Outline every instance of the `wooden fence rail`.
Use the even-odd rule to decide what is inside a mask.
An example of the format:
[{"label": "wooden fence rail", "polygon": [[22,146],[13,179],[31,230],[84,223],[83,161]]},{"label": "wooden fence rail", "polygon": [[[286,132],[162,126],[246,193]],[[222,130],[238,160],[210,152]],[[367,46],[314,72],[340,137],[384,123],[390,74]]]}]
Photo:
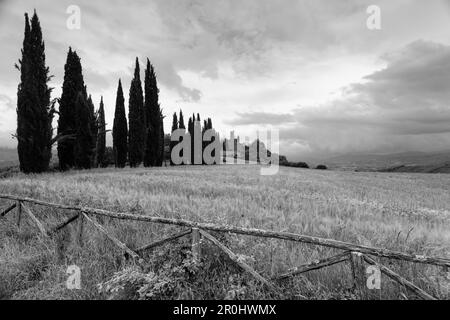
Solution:
[{"label": "wooden fence rail", "polygon": [[[17,207],[17,224],[20,225],[21,214],[23,209],[36,225],[43,236],[47,237],[51,236],[74,221],[79,220],[79,244],[82,245],[81,236],[83,229],[83,220],[87,221],[107,237],[130,257],[142,263],[141,255],[144,251],[148,250],[190,234],[192,238],[192,251],[194,261],[199,261],[201,253],[200,246],[202,237],[210,241],[227,254],[230,259],[277,294],[281,294],[274,285],[254,270],[229,249],[206,231],[212,231],[291,241],[305,243],[344,250],[344,252],[328,258],[307,263],[292,269],[281,275],[271,278],[277,281],[298,275],[309,271],[331,266],[339,263],[351,261],[356,290],[363,299],[367,297],[366,282],[364,262],[378,267],[382,273],[404,286],[423,299],[435,299],[435,298],[391,270],[372,259],[368,255],[445,267],[446,271],[450,266],[450,259],[409,254],[381,248],[360,245],[336,240],[292,233],[250,228],[244,228],[189,221],[187,220],[115,212],[99,209],[59,204],[29,198],[0,194],[0,198],[16,202],[0,213],[0,218],[4,216]],[[104,216],[115,219],[138,221],[188,227],[189,229],[136,249],[130,249],[118,239],[110,234],[103,226],[93,219],[94,216]],[[28,203],[60,209],[76,211],[75,215],[47,231],[43,225],[24,203]]]}]

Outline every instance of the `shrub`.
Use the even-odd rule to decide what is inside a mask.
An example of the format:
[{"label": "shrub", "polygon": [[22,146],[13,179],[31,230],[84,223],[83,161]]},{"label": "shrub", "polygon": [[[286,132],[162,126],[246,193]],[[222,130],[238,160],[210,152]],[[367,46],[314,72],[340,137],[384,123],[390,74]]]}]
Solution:
[{"label": "shrub", "polygon": [[307,163],[303,162],[291,162],[287,161],[283,163],[280,163],[280,165],[289,167],[302,168],[309,168],[309,165]]},{"label": "shrub", "polygon": [[326,165],[319,165],[315,168],[318,170],[327,170],[328,169]]}]

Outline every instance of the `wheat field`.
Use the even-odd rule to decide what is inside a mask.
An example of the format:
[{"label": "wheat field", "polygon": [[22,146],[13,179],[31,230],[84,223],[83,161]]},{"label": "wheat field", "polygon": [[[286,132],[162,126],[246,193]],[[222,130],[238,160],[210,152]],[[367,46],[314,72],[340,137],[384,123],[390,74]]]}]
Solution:
[{"label": "wheat field", "polygon": [[[411,253],[442,257],[450,257],[450,175],[443,175],[342,172],[284,168],[275,176],[260,176],[258,166],[186,166],[145,169],[104,169],[35,175],[18,174],[0,180],[0,193],[29,197],[53,202],[125,212],[180,218],[196,221],[290,232],[339,240]],[[19,229],[15,224],[15,212],[0,220],[0,299],[243,299],[276,298],[255,280],[240,270],[211,245],[203,244],[201,265],[191,265],[189,255],[190,239],[187,237],[147,253],[145,267],[141,270],[131,262],[105,237],[89,225],[85,225],[82,247],[75,241],[76,227],[71,225],[52,240],[41,239],[36,228],[29,219],[24,218]],[[216,234],[218,238],[262,275],[269,278],[297,265],[336,254],[338,250],[306,244],[236,235]],[[278,284],[285,299],[356,299],[349,264],[345,263],[308,273]],[[400,261],[381,259],[380,261],[434,296],[441,299],[450,299],[448,274],[442,268]],[[104,227],[132,249],[179,231],[180,227],[97,218]],[[383,276],[380,290],[370,291],[370,299],[416,299],[415,295]],[[69,216],[70,212],[31,205],[33,211],[46,227],[54,226]],[[70,290],[66,287],[67,267],[74,264],[82,270],[82,289]],[[9,202],[0,199],[0,208],[5,208]]]}]

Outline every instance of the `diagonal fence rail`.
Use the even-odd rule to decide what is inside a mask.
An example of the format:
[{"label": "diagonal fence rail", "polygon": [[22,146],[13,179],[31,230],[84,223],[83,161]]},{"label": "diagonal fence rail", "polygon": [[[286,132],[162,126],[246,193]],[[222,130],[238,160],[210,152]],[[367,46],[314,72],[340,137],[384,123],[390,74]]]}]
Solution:
[{"label": "diagonal fence rail", "polygon": [[[124,252],[126,256],[133,258],[139,263],[143,263],[142,252],[188,235],[192,235],[192,249],[193,259],[199,261],[201,252],[200,247],[200,239],[204,238],[218,247],[235,263],[279,296],[283,295],[273,283],[310,271],[350,261],[357,291],[362,299],[367,298],[367,290],[365,272],[365,264],[377,266],[382,273],[408,289],[422,299],[433,300],[437,299],[388,268],[372,259],[371,256],[400,260],[443,267],[447,272],[450,266],[450,259],[411,254],[380,248],[361,245],[330,239],[292,233],[250,228],[245,228],[190,221],[186,220],[125,213],[118,213],[100,209],[52,203],[40,200],[4,194],[0,194],[0,198],[15,202],[0,213],[0,218],[17,208],[17,225],[20,226],[22,211],[25,211],[45,238],[49,238],[74,221],[79,221],[79,240],[81,244],[83,220],[88,222],[107,237]],[[278,239],[315,245],[343,250],[345,251],[337,255],[298,266],[276,277],[272,277],[269,281],[258,273],[212,235],[208,231],[238,234],[266,238]],[[133,250],[129,248],[122,242],[111,234],[100,224],[93,219],[94,216],[101,216],[115,219],[147,222],[160,224],[175,225],[189,228],[181,232]],[[67,210],[76,211],[76,214],[47,231],[42,223],[35,216],[25,203]]]}]

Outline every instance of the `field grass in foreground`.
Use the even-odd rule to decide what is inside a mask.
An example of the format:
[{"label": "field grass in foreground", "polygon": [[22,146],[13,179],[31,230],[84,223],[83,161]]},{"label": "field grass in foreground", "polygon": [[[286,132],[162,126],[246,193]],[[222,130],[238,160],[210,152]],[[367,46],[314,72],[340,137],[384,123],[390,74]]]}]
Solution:
[{"label": "field grass in foreground", "polygon": [[[444,257],[450,257],[450,175],[399,174],[338,172],[283,168],[274,176],[260,176],[258,166],[182,166],[173,168],[108,169],[36,175],[18,175],[0,180],[0,193],[24,196],[60,203],[94,207],[113,211],[145,214],[306,234],[412,253]],[[249,276],[242,272],[213,247],[204,242],[202,263],[199,267],[191,263],[188,237],[148,253],[146,266],[142,271],[123,259],[123,254],[106,238],[87,224],[84,230],[84,245],[81,249],[74,240],[77,226],[70,226],[53,241],[41,240],[33,223],[25,217],[19,231],[15,225],[15,214],[8,214],[0,223],[0,299],[101,299],[105,298],[192,299],[232,299],[277,298]],[[297,243],[244,236],[214,234],[264,276],[271,277],[297,265],[336,254],[338,250]],[[279,284],[286,299],[308,298],[315,299],[355,299],[350,266],[346,263],[309,273]],[[436,297],[450,299],[448,275],[439,267],[382,259],[382,262]],[[118,221],[105,218],[97,220],[132,249],[179,231],[179,227],[136,222]],[[382,276],[382,290],[371,291],[371,299],[416,299],[414,295]],[[53,226],[72,213],[32,205],[32,209],[47,226]],[[82,290],[66,289],[67,266],[77,264],[82,270]],[[0,208],[5,208],[9,202],[0,200]]]}]

